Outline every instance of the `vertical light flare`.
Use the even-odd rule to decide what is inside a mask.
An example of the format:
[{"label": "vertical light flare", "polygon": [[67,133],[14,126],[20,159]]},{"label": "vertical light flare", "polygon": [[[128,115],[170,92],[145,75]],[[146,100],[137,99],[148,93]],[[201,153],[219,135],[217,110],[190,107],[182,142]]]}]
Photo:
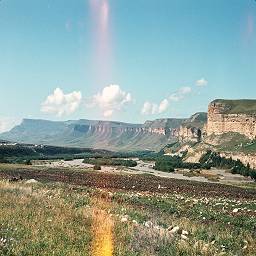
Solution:
[{"label": "vertical light flare", "polygon": [[109,6],[107,0],[103,0],[101,7],[100,23],[102,24],[100,26],[104,32],[105,31],[108,29],[109,10]]},{"label": "vertical light flare", "polygon": [[248,47],[252,41],[254,34],[254,16],[250,13],[248,13],[246,17],[245,23],[242,25],[244,26],[243,33],[243,40],[246,46]]},{"label": "vertical light flare", "polygon": [[253,34],[254,26],[254,20],[252,15],[248,15],[247,20],[247,35],[249,39]]},{"label": "vertical light flare", "polygon": [[94,40],[93,43],[94,47],[93,64],[95,73],[100,80],[103,81],[107,80],[110,75],[111,71],[112,53],[111,40],[110,42],[111,35],[110,37],[109,19],[110,9],[108,0],[90,0],[93,22],[93,36]]},{"label": "vertical light flare", "polygon": [[113,254],[114,249],[113,242],[113,222],[112,220],[105,211],[101,210],[94,210],[93,215],[93,221],[92,225],[93,229],[92,253],[92,256],[112,256]]}]

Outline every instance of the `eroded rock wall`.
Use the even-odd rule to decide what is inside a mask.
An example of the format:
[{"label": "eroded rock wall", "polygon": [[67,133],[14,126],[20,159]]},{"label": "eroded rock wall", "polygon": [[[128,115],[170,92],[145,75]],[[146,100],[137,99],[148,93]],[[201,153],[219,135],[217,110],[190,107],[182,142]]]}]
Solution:
[{"label": "eroded rock wall", "polygon": [[231,132],[236,132],[244,135],[251,139],[256,138],[256,113],[248,114],[228,114],[226,113],[229,107],[228,105],[221,103],[215,102],[209,103],[208,112],[207,135],[215,134],[216,135],[220,135],[224,133]]}]

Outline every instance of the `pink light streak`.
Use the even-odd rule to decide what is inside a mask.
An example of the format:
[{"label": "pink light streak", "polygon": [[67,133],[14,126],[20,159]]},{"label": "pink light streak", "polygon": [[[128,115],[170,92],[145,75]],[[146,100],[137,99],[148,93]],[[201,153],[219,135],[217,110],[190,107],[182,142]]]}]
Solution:
[{"label": "pink light streak", "polygon": [[254,27],[254,20],[252,15],[248,15],[247,20],[247,37],[249,38],[253,35]]},{"label": "pink light streak", "polygon": [[109,19],[110,9],[108,0],[90,0],[91,10],[92,10],[93,24],[94,24],[93,29],[94,33],[93,38],[93,43],[95,47],[94,59],[93,61],[95,68],[95,72],[101,81],[108,79],[111,73],[112,51],[110,31],[109,24]]}]

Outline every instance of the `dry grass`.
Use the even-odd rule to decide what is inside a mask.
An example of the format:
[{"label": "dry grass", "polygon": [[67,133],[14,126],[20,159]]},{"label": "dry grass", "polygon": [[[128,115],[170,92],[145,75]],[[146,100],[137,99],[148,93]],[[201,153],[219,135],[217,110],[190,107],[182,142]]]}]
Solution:
[{"label": "dry grass", "polygon": [[90,230],[91,222],[90,218],[84,218],[84,215],[75,206],[75,202],[69,201],[69,195],[61,189],[49,188],[42,187],[34,188],[32,186],[17,184],[13,185],[5,182],[0,182],[0,221],[1,225],[0,230],[0,237],[7,241],[0,248],[0,254],[5,255],[89,255]]},{"label": "dry grass", "polygon": [[[256,219],[256,201],[245,199],[238,200],[229,199],[188,196],[177,193],[173,194],[158,194],[143,192],[116,192],[69,185],[59,183],[39,184],[12,183],[0,181],[0,255],[14,256],[31,255],[64,255],[121,256],[188,255],[207,255],[211,256],[224,255],[256,255],[256,239],[255,235]],[[177,232],[171,234],[172,227],[180,227]],[[182,231],[186,231],[186,238],[182,237]],[[232,211],[239,208],[237,212]]]}]

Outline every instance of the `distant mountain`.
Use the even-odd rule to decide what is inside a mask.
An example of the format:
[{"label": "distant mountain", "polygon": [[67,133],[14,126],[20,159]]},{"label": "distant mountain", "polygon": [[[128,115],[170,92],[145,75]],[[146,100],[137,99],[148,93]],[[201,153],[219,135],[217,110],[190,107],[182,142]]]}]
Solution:
[{"label": "distant mountain", "polygon": [[148,121],[143,124],[134,124],[119,122],[90,120],[81,119],[83,120],[57,121],[38,120],[28,119],[24,119],[22,123],[11,130],[11,131],[0,134],[0,139],[22,143],[26,143],[50,145],[76,147],[87,147],[98,149],[103,149],[119,151],[146,150],[159,150],[169,143],[171,143],[177,140],[176,130],[188,119],[165,118],[167,119],[159,119],[152,121]]},{"label": "distant mountain", "polygon": [[199,112],[192,115],[192,116],[182,123],[182,126],[185,127],[189,128],[190,127],[194,127],[202,129],[203,127],[207,122],[207,113],[203,112]]}]

